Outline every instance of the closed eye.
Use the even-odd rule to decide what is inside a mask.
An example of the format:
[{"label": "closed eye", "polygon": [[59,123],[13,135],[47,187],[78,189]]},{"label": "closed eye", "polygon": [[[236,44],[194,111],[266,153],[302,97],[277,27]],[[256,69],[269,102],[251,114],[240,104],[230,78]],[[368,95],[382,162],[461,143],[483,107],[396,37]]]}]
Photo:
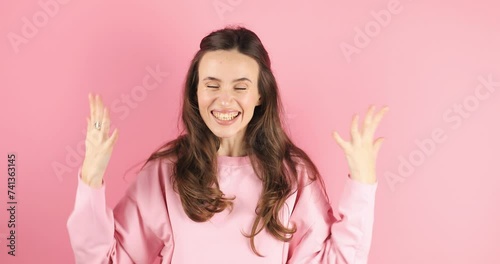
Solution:
[{"label": "closed eye", "polygon": [[235,90],[245,90],[248,88],[242,87],[236,87]]},{"label": "closed eye", "polygon": [[209,88],[220,88],[217,86],[206,86]]}]

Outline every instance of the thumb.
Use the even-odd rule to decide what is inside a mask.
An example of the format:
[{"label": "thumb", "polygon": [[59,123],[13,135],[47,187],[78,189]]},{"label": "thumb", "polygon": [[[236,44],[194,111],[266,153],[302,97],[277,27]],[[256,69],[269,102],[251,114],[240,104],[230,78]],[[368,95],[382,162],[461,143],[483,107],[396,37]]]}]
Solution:
[{"label": "thumb", "polygon": [[109,148],[113,148],[117,140],[119,135],[118,128],[115,128],[112,134],[108,139],[106,143],[106,146]]},{"label": "thumb", "polygon": [[347,148],[347,142],[344,141],[338,133],[337,131],[333,131],[332,134],[332,136],[338,145],[344,150]]}]

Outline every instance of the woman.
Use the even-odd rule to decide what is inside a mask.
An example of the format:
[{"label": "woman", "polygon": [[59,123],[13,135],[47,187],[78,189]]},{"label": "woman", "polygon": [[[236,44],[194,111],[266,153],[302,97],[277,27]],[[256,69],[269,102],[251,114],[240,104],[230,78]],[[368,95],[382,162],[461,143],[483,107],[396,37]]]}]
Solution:
[{"label": "woman", "polygon": [[140,171],[137,178],[113,210],[106,206],[103,176],[118,135],[117,129],[109,136],[109,112],[98,96],[89,95],[91,114],[88,125],[85,161],[79,171],[75,207],[68,220],[67,227],[77,263],[151,263],[159,255],[164,263],[366,263],[371,241],[376,186],[375,160],[383,139],[372,140],[375,130],[388,107],[375,114],[373,105],[368,111],[361,130],[357,131],[358,115],[353,118],[350,141],[345,141],[335,132],[333,137],[345,153],[350,171],[339,206],[340,220],[333,216],[323,183],[317,169],[306,153],[294,145],[284,131],[280,118],[281,107],[277,85],[271,70],[269,57],[257,35],[248,29],[237,27],[214,31],[201,41],[200,48],[191,63],[186,79],[182,111],[183,133],[176,139],[164,145],[151,155]]}]

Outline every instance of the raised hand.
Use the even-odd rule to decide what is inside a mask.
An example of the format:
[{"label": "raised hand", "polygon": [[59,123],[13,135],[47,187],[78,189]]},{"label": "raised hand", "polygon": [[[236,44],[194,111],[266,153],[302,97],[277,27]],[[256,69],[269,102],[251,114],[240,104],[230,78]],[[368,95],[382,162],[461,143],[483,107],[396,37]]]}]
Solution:
[{"label": "raised hand", "polygon": [[351,133],[351,141],[346,141],[342,139],[338,133],[335,130],[332,135],[336,142],[343,150],[349,166],[351,179],[364,183],[376,183],[376,161],[379,150],[384,139],[383,137],[377,138],[374,142],[374,134],[377,127],[385,113],[390,109],[387,106],[383,107],[378,113],[374,114],[375,110],[375,106],[371,105],[363,122],[361,130],[358,129],[358,122],[359,118],[358,114],[355,114],[352,120],[350,135]]},{"label": "raised hand", "polygon": [[103,178],[111,156],[113,148],[118,137],[118,131],[116,128],[110,136],[109,135],[110,123],[109,112],[108,108],[103,105],[102,100],[99,95],[94,96],[89,92],[90,114],[90,120],[87,116],[87,132],[85,144],[86,148],[85,157],[82,167],[82,180],[89,185],[93,187],[98,188],[102,186]]}]

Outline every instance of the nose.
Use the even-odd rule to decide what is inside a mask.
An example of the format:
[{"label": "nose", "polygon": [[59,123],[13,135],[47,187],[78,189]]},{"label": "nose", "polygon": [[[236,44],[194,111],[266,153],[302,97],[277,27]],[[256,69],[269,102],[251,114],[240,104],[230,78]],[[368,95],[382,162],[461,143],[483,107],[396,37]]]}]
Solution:
[{"label": "nose", "polygon": [[223,106],[228,106],[230,105],[233,98],[232,94],[228,91],[221,91],[221,92],[218,99],[219,99],[220,104]]}]

